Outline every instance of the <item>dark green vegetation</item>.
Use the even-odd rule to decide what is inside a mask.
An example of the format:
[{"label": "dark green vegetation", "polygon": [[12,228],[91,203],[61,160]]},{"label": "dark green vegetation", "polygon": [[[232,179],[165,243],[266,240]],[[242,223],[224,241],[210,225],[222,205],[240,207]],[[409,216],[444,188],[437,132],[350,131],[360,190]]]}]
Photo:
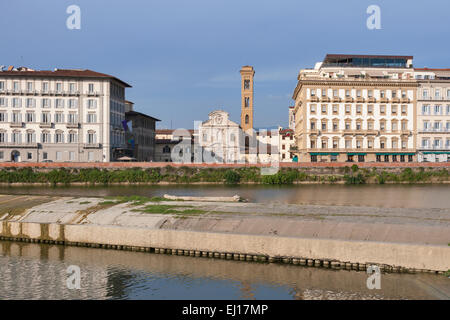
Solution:
[{"label": "dark green vegetation", "polygon": [[[353,184],[376,183],[380,184],[389,183],[423,183],[444,182],[450,180],[448,169],[442,168],[360,168],[356,165],[343,167],[305,168],[282,168],[274,175],[261,175],[261,169],[256,167],[226,168],[203,168],[181,167],[177,168],[169,166],[159,168],[143,169],[137,168],[115,169],[67,169],[63,168],[57,169],[19,168],[7,168],[0,170],[0,182],[7,183],[29,183],[68,184],[75,183],[98,184],[106,185],[116,183],[138,183],[153,184],[162,182],[175,183],[223,183],[228,184],[251,183],[274,184],[291,184],[300,182],[323,183],[340,183]],[[147,201],[161,201],[162,199],[155,198]],[[132,202],[138,202],[144,199],[131,199]],[[117,201],[125,202],[125,199],[113,199]]]}]

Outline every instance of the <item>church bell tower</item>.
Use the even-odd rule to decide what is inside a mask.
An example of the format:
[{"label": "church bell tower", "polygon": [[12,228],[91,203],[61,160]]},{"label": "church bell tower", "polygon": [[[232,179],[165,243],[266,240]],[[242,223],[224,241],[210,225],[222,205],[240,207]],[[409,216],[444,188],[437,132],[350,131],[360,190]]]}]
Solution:
[{"label": "church bell tower", "polygon": [[243,66],[240,71],[241,77],[241,127],[245,132],[249,129],[253,129],[253,80],[255,72],[252,66]]}]

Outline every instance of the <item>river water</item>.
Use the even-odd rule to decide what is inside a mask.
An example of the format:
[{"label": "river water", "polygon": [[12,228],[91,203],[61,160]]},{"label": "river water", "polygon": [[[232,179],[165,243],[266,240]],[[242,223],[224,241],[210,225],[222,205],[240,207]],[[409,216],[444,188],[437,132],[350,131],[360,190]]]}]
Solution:
[{"label": "river water", "polygon": [[[323,269],[281,264],[270,264],[133,252],[100,249],[19,243],[0,241],[0,299],[225,299],[450,299],[450,280],[443,275],[421,274],[381,274],[381,289],[368,290],[366,283],[368,277],[365,272]],[[159,196],[166,193],[180,195],[224,196],[238,194],[254,202],[387,207],[423,208],[450,208],[450,185],[378,185],[356,186],[332,185],[267,186],[252,185],[231,187],[215,185],[164,186],[63,187],[0,187],[0,194],[12,194],[82,196],[134,195]],[[81,273],[81,289],[69,289],[66,282],[68,277],[67,268],[72,265],[79,266]]]}]

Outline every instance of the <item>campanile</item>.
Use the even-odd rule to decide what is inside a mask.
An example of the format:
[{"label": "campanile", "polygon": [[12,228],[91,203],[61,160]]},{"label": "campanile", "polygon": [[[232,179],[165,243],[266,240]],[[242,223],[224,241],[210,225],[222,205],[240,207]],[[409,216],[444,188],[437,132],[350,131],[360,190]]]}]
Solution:
[{"label": "campanile", "polygon": [[243,66],[240,71],[241,77],[241,128],[245,131],[253,128],[253,80],[255,72],[252,66]]}]

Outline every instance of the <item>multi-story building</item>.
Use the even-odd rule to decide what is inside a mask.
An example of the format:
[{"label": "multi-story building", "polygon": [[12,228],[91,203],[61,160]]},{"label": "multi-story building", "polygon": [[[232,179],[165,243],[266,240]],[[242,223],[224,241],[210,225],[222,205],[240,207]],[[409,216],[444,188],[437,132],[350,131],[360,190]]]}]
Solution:
[{"label": "multi-story building", "polygon": [[47,161],[70,162],[107,162],[116,160],[116,150],[126,148],[125,136],[122,123],[125,119],[125,89],[132,86],[113,76],[89,70],[79,70],[57,69],[53,71],[37,71],[24,67],[16,69],[10,66],[7,71],[0,71],[0,161],[19,161],[38,162]]},{"label": "multi-story building", "polygon": [[423,162],[445,162],[450,161],[450,69],[439,69],[415,68],[415,78],[419,83],[419,87],[417,95],[417,141],[418,161]]},{"label": "multi-story building", "polygon": [[131,110],[125,113],[125,118],[131,129],[126,132],[126,138],[128,149],[131,150],[131,155],[138,161],[155,161],[155,123],[160,120],[145,114]]},{"label": "multi-story building", "polygon": [[294,151],[296,146],[294,136],[294,130],[290,128],[286,128],[284,129],[280,127],[279,129],[278,138],[279,136],[279,141],[278,145],[280,156],[280,162],[292,162],[294,157]]},{"label": "multi-story building", "polygon": [[411,56],[329,55],[312,69],[302,69],[298,76],[298,82],[293,95],[295,102],[293,114],[295,118],[295,136],[297,148],[296,154],[300,162],[325,162],[329,161],[350,162],[415,162],[416,144],[416,93],[418,84],[414,79],[414,73]]},{"label": "multi-story building", "polygon": [[194,162],[195,140],[195,131],[191,129],[188,130],[184,129],[172,130],[174,129],[157,129],[155,137],[155,162]]}]

